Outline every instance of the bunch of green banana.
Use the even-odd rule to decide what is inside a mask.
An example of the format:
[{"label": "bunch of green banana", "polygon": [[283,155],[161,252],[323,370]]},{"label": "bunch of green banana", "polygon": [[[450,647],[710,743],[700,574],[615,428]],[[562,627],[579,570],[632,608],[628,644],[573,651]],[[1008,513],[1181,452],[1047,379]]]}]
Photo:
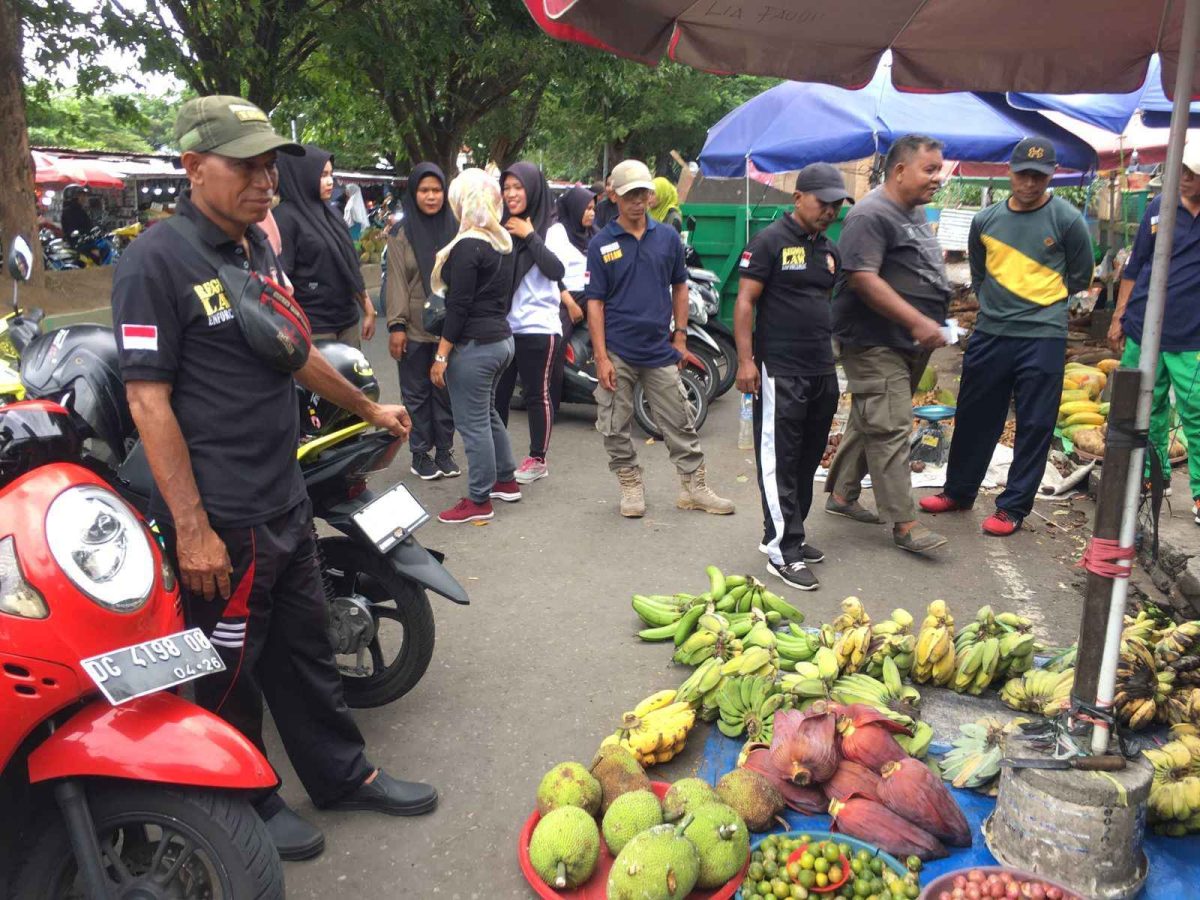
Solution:
[{"label": "bunch of green banana", "polygon": [[1070,706],[1070,698],[1074,676],[1074,669],[1068,669],[1062,672],[1052,672],[1046,669],[1035,669],[1007,681],[1000,692],[1000,699],[1011,708],[1050,717],[1056,716]]},{"label": "bunch of green banana", "polygon": [[903,677],[907,677],[913,665],[916,637],[912,632],[913,618],[906,610],[897,607],[888,619],[873,624],[871,628],[871,641],[869,645],[866,661],[862,671],[874,678],[881,677],[883,659],[889,657],[894,659]]},{"label": "bunch of green banana", "polygon": [[639,637],[647,641],[660,641],[672,639],[675,633],[675,627],[686,612],[698,606],[702,612],[707,600],[689,595],[633,595],[631,606],[647,627],[639,632]]},{"label": "bunch of green banana", "polygon": [[721,666],[722,675],[731,677],[748,676],[768,677],[773,681],[778,672],[778,668],[774,660],[774,650],[759,646],[746,646],[742,653],[728,658]]},{"label": "bunch of green banana", "polygon": [[752,576],[722,576],[717,568],[711,565],[706,571],[709,575],[712,586],[709,592],[713,598],[716,610],[720,612],[739,613],[747,613],[756,610],[776,613],[783,618],[798,623],[804,622],[804,614],[790,603],[767,589],[766,585]]},{"label": "bunch of green banana", "polygon": [[771,626],[779,625],[782,621],[782,616],[777,612],[754,609],[747,613],[727,612],[723,614],[730,624],[730,629],[739,638],[744,637],[757,622],[764,622]]},{"label": "bunch of green banana", "polygon": [[837,679],[840,671],[833,651],[826,647],[819,647],[811,660],[796,662],[794,673],[784,673],[780,679],[780,686],[783,691],[792,697],[796,705],[815,699],[830,699],[832,687]]},{"label": "bunch of green banana", "polygon": [[892,735],[894,738],[909,755],[918,759],[925,759],[934,734],[933,729],[928,723],[920,721],[915,723],[912,729],[913,733],[911,737],[903,734]]},{"label": "bunch of green banana", "polygon": [[1045,670],[1051,672],[1061,672],[1075,667],[1078,651],[1078,644],[1073,644],[1069,647],[1046,651],[1051,654],[1051,658],[1045,666]]},{"label": "bunch of green banana", "polygon": [[996,675],[1000,657],[1000,639],[991,637],[973,645],[958,658],[955,674],[950,686],[957,692],[961,693],[965,692],[977,696],[985,690]]},{"label": "bunch of green banana", "polygon": [[954,621],[944,600],[937,599],[929,604],[926,617],[918,633],[911,676],[917,683],[932,683],[943,687],[953,680],[955,673]]},{"label": "bunch of green banana", "polygon": [[716,657],[712,657],[699,664],[679,688],[674,699],[678,702],[688,702],[695,709],[700,707],[706,694],[716,688],[720,683],[723,677],[721,671],[724,662]]},{"label": "bunch of green banana", "polygon": [[864,666],[871,648],[872,636],[871,621],[858,597],[850,596],[842,601],[842,613],[830,624],[840,634],[833,648],[840,670],[845,673],[854,673],[860,671]]},{"label": "bunch of green banana", "polygon": [[775,685],[772,678],[760,676],[727,677],[720,689],[717,697],[719,713],[717,724],[720,731],[728,737],[736,738],[745,734],[748,740],[769,744],[772,740],[774,715],[785,699]]},{"label": "bunch of green banana", "polygon": [[817,636],[806,632],[793,622],[787,632],[776,632],[776,646],[779,656],[779,669],[786,671],[794,671],[796,663],[812,660],[820,645]]},{"label": "bunch of green banana", "polygon": [[1029,720],[1017,718],[1006,724],[994,718],[986,717],[975,722],[963,724],[959,727],[960,735],[953,742],[953,749],[944,756],[941,762],[942,778],[957,788],[983,789],[989,793],[995,792],[1003,752],[1002,748],[1004,736],[1017,730],[1019,726]]},{"label": "bunch of green banana", "polygon": [[1167,702],[1174,686],[1174,673],[1170,671],[1157,671],[1154,655],[1146,644],[1137,640],[1126,640],[1122,646],[1122,651],[1118,662],[1116,690],[1113,703],[1115,714],[1119,721],[1135,731],[1152,725],[1155,720],[1167,721]]},{"label": "bunch of green banana", "polygon": [[1010,612],[1005,612],[996,616],[997,626],[1003,631],[1000,635],[1000,661],[997,673],[998,678],[1007,675],[1020,675],[1032,669],[1034,654],[1038,648],[1032,632],[1034,623],[1026,617]]},{"label": "bunch of green banana", "polygon": [[1200,655],[1200,621],[1190,621],[1166,629],[1154,646],[1154,654],[1161,664],[1170,664],[1189,657]]},{"label": "bunch of green banana", "polygon": [[861,673],[844,675],[835,682],[831,691],[832,699],[843,704],[865,704],[883,712],[895,721],[911,729],[914,725],[921,696],[916,688],[902,683],[898,668],[893,660],[888,658],[883,663],[883,680],[877,680]]},{"label": "bunch of green banana", "polygon": [[725,617],[717,613],[704,610],[695,622],[695,630],[679,644],[673,657],[673,662],[695,666],[713,657],[725,660],[742,653],[742,641],[736,637],[730,629],[730,624]]}]

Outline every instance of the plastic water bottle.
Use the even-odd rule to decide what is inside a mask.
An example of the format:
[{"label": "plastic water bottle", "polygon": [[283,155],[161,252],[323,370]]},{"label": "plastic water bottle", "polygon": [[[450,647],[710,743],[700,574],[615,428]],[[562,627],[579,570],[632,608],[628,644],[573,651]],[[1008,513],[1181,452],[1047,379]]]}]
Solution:
[{"label": "plastic water bottle", "polygon": [[740,422],[737,447],[742,450],[749,450],[754,449],[753,410],[753,394],[746,393],[742,395],[740,410]]}]

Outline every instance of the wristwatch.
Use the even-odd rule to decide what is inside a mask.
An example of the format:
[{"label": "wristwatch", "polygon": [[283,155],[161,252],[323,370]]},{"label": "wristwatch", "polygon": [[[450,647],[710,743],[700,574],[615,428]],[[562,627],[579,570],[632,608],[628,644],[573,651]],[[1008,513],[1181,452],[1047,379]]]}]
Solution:
[{"label": "wristwatch", "polygon": [[672,337],[676,334],[683,334],[686,336],[687,332],[687,328],[683,328],[675,327],[672,332]]},{"label": "wristwatch", "polygon": [[448,356],[444,356],[436,353],[434,359],[436,363],[447,364],[448,362]]}]

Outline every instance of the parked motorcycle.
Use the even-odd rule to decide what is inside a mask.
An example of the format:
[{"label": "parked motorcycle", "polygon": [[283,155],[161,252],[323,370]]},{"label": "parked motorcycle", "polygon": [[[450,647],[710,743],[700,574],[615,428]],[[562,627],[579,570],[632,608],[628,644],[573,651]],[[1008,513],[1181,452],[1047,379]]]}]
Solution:
[{"label": "parked motorcycle", "polygon": [[[575,328],[566,348],[561,403],[595,404],[594,392],[598,384],[590,334],[583,324]],[[681,388],[697,430],[703,426],[708,414],[707,373],[700,359],[689,351],[686,367],[681,372]],[[634,386],[634,416],[640,428],[652,437],[660,441],[664,436],[653,419],[649,404],[641,385]]]},{"label": "parked motorcycle", "polygon": [[43,255],[43,266],[48,271],[70,270],[83,268],[84,264],[79,255],[65,239],[56,236],[51,230],[44,228],[39,231],[39,237]]},{"label": "parked motorcycle", "polygon": [[[383,705],[401,697],[419,682],[431,659],[436,635],[427,589],[461,605],[470,603],[466,591],[442,565],[443,555],[423,548],[413,534],[430,517],[402,483],[377,494],[366,486],[367,477],[388,467],[401,445],[401,440],[369,430],[367,423],[297,387],[297,397],[306,434],[297,453],[316,518],[341,532],[342,536],[317,536],[330,614],[330,638],[337,654],[348,705],[359,708]],[[143,514],[147,509],[153,480],[127,408],[113,331],[98,325],[78,325],[41,335],[19,346],[21,381],[28,397],[66,399],[73,419],[87,440],[86,461]],[[316,344],[346,378],[377,399],[379,386],[365,357],[356,349],[331,341]]]},{"label": "parked motorcycle", "polygon": [[[250,792],[273,787],[276,776],[258,748],[226,722],[169,691],[225,667],[199,629],[185,629],[175,575],[146,524],[99,476],[78,464],[81,444],[66,407],[44,400],[25,400],[0,408],[0,722],[0,796],[10,814],[0,818],[0,846],[11,852],[14,872],[6,895],[21,900],[219,898],[283,898],[282,867],[265,825],[249,803]],[[14,278],[22,278],[16,258],[31,266],[33,253],[17,238],[9,259]]]},{"label": "parked motorcycle", "polygon": [[105,234],[99,227],[94,227],[85,233],[73,232],[66,237],[70,245],[77,253],[85,266],[90,265],[102,266],[115,264],[119,256],[119,249],[111,234]]},{"label": "parked motorcycle", "polygon": [[717,274],[707,269],[689,266],[689,327],[701,330],[707,339],[706,343],[709,351],[713,356],[716,375],[714,397],[719,397],[731,389],[736,379],[737,361],[737,351],[733,331],[719,318],[720,308],[719,281]]}]

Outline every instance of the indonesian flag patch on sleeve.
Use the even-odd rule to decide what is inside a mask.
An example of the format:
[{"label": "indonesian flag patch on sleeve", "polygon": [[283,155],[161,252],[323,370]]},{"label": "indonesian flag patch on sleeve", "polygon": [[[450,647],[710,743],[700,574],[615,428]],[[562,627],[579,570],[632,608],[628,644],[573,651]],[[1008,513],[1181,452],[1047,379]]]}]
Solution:
[{"label": "indonesian flag patch on sleeve", "polygon": [[747,250],[742,253],[739,264],[739,268],[748,268],[752,257],[752,252]]},{"label": "indonesian flag patch on sleeve", "polygon": [[121,324],[122,345],[125,350],[145,350],[158,351],[157,326],[137,324]]}]

